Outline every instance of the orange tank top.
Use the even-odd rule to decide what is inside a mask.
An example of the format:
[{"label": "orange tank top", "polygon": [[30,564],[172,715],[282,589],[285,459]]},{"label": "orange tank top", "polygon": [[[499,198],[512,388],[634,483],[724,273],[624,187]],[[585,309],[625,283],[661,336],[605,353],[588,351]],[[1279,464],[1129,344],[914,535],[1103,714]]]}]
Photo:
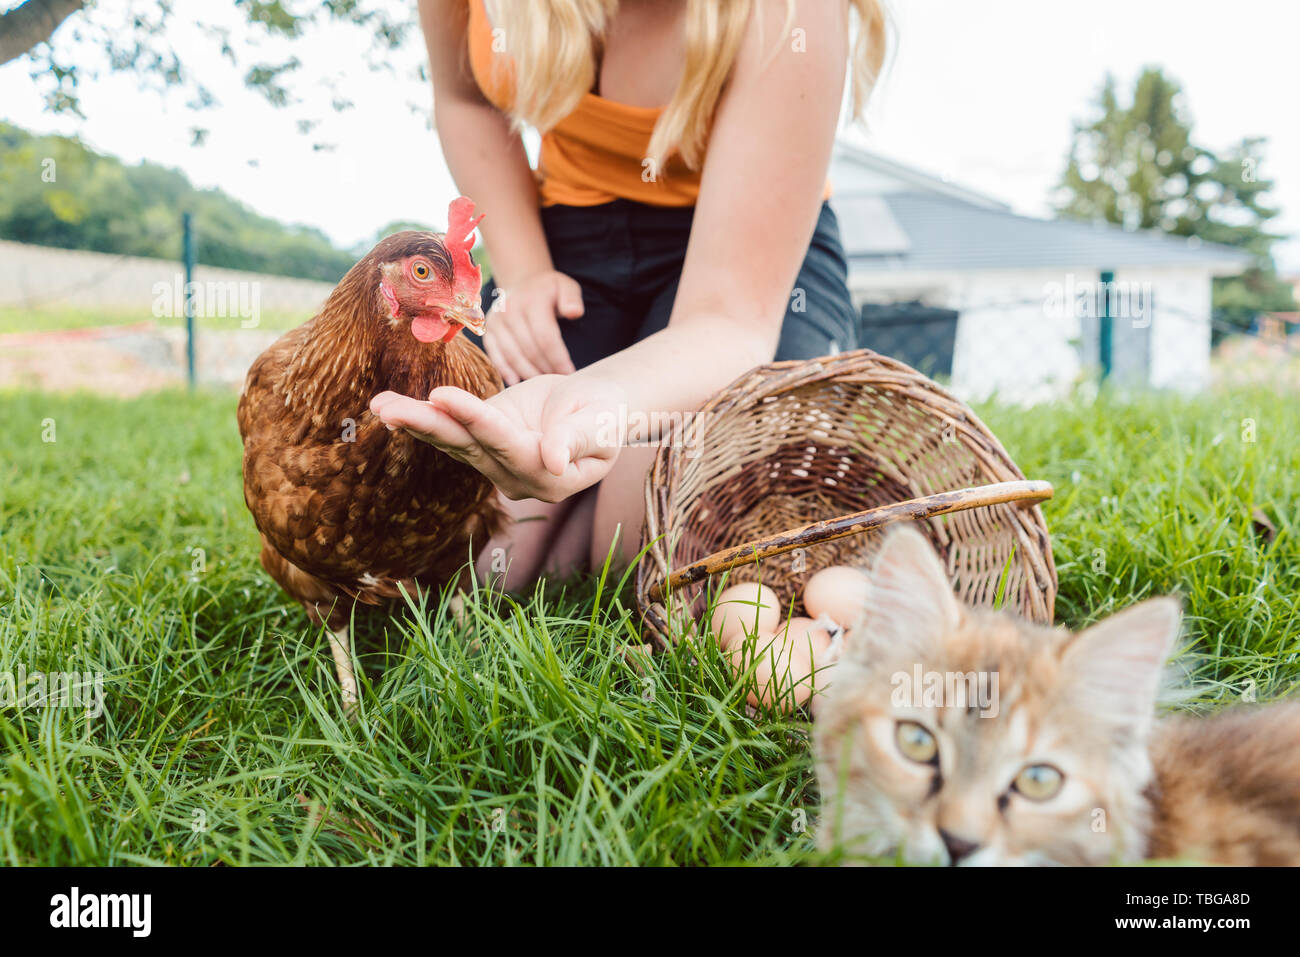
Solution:
[{"label": "orange tank top", "polygon": [[[622,198],[653,205],[682,207],[696,204],[701,174],[688,168],[676,153],[668,158],[658,175],[651,175],[645,160],[651,135],[662,109],[622,105],[589,92],[584,95],[575,110],[542,136],[536,173],[542,205],[592,206]],[[469,0],[468,42],[470,67],[475,80],[486,98],[499,109],[508,112],[513,102],[513,64],[507,54],[494,52],[494,34],[483,0]]]}]

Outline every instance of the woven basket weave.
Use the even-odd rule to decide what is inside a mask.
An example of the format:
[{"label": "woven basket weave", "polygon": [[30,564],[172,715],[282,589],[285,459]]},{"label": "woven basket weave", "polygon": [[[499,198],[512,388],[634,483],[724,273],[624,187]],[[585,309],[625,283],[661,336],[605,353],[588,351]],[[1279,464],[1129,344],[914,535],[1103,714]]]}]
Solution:
[{"label": "woven basket weave", "polygon": [[817,360],[782,362],[756,368],[715,396],[695,416],[664,438],[646,482],[646,514],[635,586],[638,607],[649,638],[661,646],[691,632],[706,603],[708,588],[727,582],[763,580],[801,615],[799,599],[806,577],[831,564],[867,565],[881,538],[880,529],[896,521],[912,520],[939,551],[959,598],[976,607],[992,606],[1005,573],[1003,605],[1040,624],[1052,622],[1057,580],[1046,526],[1037,503],[1051,496],[1050,484],[1028,481],[972,411],[932,381],[904,364],[865,349]]}]

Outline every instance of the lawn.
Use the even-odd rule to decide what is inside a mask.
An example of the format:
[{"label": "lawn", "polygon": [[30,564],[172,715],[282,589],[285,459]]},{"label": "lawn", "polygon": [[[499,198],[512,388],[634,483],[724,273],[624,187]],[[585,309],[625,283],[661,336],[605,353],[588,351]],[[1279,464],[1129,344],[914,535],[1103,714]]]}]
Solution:
[{"label": "lawn", "polygon": [[[143,322],[152,322],[162,326],[184,327],[185,316],[156,317],[147,309],[138,310],[91,308],[53,304],[31,308],[0,304],[0,335],[16,333],[57,332],[107,326],[131,325]],[[287,330],[311,317],[311,311],[290,312],[273,310],[262,310],[258,316],[257,328],[275,331]],[[233,331],[242,328],[240,318],[199,318],[200,325],[218,331]]]},{"label": "lawn", "polygon": [[[106,706],[97,719],[71,708],[0,708],[0,861],[7,864],[474,863],[690,864],[816,862],[810,831],[817,802],[804,722],[745,716],[742,695],[715,649],[681,649],[638,664],[618,652],[639,637],[629,586],[615,575],[551,585],[531,596],[476,596],[464,627],[455,626],[443,599],[367,622],[361,647],[366,673],[362,719],[352,726],[340,719],[332,667],[323,638],[259,569],[253,524],[242,503],[233,396],[165,394],[130,401],[20,393],[0,395],[0,670],[103,672]],[[1244,389],[1187,400],[1155,395],[981,412],[1028,476],[1053,481],[1058,496],[1045,507],[1061,578],[1058,620],[1077,627],[1147,595],[1176,590],[1184,596],[1189,650],[1181,659],[1202,689],[1194,706],[1287,693],[1300,677],[1300,400]],[[1276,533],[1251,522],[1258,508]]]}]

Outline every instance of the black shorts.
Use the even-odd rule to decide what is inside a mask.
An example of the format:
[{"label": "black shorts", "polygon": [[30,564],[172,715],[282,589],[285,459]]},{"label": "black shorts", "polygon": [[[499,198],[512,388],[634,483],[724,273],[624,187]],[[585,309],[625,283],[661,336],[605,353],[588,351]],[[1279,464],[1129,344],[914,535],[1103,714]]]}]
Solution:
[{"label": "black shorts", "polygon": [[[552,206],[541,209],[541,219],[554,267],[580,284],[585,311],[578,319],[559,319],[559,329],[574,365],[579,369],[632,345],[667,326],[678,284],[694,214],[694,207],[658,207],[622,199],[590,207]],[[857,349],[859,321],[847,288],[847,269],[836,218],[828,203],[823,203],[814,233],[789,300],[777,350],[776,359],[804,359]],[[494,299],[496,285],[489,280],[481,293],[486,314]],[[481,346],[481,341],[466,329],[464,334]]]}]

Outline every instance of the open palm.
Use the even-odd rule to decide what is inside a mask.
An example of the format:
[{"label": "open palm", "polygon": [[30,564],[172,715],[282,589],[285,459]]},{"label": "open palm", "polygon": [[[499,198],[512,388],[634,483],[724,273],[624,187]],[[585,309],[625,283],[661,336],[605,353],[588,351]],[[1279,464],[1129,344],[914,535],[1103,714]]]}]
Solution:
[{"label": "open palm", "polygon": [[621,388],[607,381],[578,375],[537,375],[484,400],[452,386],[435,389],[425,401],[388,391],[373,397],[370,410],[391,428],[400,428],[477,469],[510,499],[534,498],[554,503],[598,482],[611,470],[619,450],[619,418],[625,402]]}]

